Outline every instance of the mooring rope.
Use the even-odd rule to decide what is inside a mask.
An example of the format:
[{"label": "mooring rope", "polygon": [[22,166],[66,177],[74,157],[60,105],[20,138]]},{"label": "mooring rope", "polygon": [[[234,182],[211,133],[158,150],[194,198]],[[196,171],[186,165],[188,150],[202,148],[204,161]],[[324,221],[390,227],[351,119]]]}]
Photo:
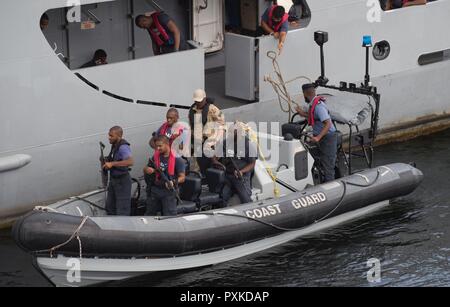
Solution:
[{"label": "mooring rope", "polygon": [[[285,82],[283,77],[279,63],[277,59],[278,55],[275,51],[272,51],[267,52],[267,57],[271,59],[275,74],[276,74],[278,81],[274,80],[270,75],[265,76],[264,81],[269,82],[272,86],[274,90],[277,95],[280,108],[284,113],[288,113],[288,122],[292,117],[292,113],[295,113],[295,107],[300,107],[300,105],[293,100],[287,88],[287,84],[297,80],[304,79],[311,83],[312,83],[311,79],[305,76],[300,76],[293,79]],[[287,107],[282,106],[286,102]]]}]

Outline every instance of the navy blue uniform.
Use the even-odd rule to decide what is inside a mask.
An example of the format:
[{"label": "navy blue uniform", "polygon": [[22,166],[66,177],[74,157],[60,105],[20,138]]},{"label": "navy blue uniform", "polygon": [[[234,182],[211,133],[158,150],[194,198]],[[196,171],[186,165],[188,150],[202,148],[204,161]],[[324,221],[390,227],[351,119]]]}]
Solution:
[{"label": "navy blue uniform", "polygon": [[[131,194],[132,182],[128,167],[115,167],[110,170],[110,181],[108,186],[108,190],[106,204],[106,211],[108,215],[130,216],[131,212]],[[114,162],[127,160],[132,157],[132,154],[130,144],[123,140],[118,144],[113,146],[111,153],[107,159]]]},{"label": "navy blue uniform", "polygon": [[[162,216],[177,216],[177,201],[175,196],[175,192],[167,189],[163,178],[155,180],[151,190],[151,197],[147,199],[147,207],[146,216],[156,216],[160,211]],[[169,176],[168,169],[168,158],[161,156],[161,163],[160,167],[161,169],[169,180],[173,180],[177,178],[179,174],[184,173],[186,168],[184,160],[181,158],[175,158],[175,174],[173,177]]]}]

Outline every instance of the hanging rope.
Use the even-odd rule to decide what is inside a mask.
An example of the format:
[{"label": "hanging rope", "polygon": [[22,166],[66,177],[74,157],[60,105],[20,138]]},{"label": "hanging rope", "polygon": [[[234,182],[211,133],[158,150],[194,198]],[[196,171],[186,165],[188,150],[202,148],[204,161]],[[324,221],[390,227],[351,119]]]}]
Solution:
[{"label": "hanging rope", "polygon": [[288,121],[292,118],[292,114],[296,112],[295,108],[301,106],[293,100],[287,88],[287,85],[292,82],[297,80],[304,79],[310,83],[313,82],[309,78],[304,76],[300,76],[285,82],[277,59],[278,55],[275,51],[271,51],[267,52],[267,57],[271,59],[274,70],[274,72],[277,76],[277,80],[272,79],[270,75],[265,76],[264,81],[270,83],[278,97],[278,100],[280,108],[284,113],[288,113]]},{"label": "hanging rope", "polygon": [[72,234],[67,241],[64,242],[49,249],[45,250],[36,251],[35,253],[37,254],[49,252],[50,253],[50,257],[53,258],[53,255],[54,251],[70,243],[73,239],[77,239],[79,244],[80,260],[82,257],[82,249],[81,240],[79,234],[84,225],[89,218],[88,216],[85,216],[78,227],[75,230]]},{"label": "hanging rope", "polygon": [[258,137],[256,132],[251,129],[248,125],[242,122],[236,122],[236,125],[239,125],[242,129],[242,130],[246,132],[251,142],[252,142],[256,145],[258,153],[258,155],[262,162],[267,173],[270,177],[274,184],[274,196],[275,198],[279,198],[281,194],[279,189],[277,183],[278,178],[277,177],[272,170],[266,159],[259,143]]}]

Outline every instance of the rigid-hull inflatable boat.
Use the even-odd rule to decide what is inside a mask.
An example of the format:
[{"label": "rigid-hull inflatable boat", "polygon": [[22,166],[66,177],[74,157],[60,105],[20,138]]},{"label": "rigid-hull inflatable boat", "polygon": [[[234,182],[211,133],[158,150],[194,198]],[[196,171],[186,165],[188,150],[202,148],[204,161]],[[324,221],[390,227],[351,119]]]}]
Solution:
[{"label": "rigid-hull inflatable boat", "polygon": [[173,217],[108,217],[101,214],[104,196],[101,190],[44,208],[37,208],[19,220],[13,228],[13,236],[19,246],[34,256],[39,270],[57,286],[86,286],[107,281],[120,280],[154,272],[179,270],[207,266],[253,254],[296,238],[361,216],[387,205],[391,199],[409,194],[419,185],[423,177],[422,173],[411,165],[398,163],[374,168],[331,182],[311,187],[276,198],[221,209],[205,211]]}]

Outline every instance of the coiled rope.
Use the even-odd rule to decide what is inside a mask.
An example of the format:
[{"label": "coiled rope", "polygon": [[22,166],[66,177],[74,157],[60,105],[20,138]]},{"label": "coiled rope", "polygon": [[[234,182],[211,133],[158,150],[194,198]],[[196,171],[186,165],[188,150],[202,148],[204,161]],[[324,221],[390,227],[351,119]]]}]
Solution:
[{"label": "coiled rope", "polygon": [[[293,100],[287,88],[287,85],[292,82],[297,80],[304,79],[311,83],[311,79],[305,76],[300,76],[288,81],[284,81],[284,80],[279,63],[277,59],[278,55],[275,51],[267,51],[267,57],[271,59],[274,70],[274,72],[277,76],[277,80],[272,79],[271,75],[264,76],[264,81],[270,83],[278,97],[278,100],[280,108],[284,113],[288,113],[288,121],[292,118],[292,114],[296,112],[294,108],[301,106]],[[283,105],[288,104],[285,106]]]}]

